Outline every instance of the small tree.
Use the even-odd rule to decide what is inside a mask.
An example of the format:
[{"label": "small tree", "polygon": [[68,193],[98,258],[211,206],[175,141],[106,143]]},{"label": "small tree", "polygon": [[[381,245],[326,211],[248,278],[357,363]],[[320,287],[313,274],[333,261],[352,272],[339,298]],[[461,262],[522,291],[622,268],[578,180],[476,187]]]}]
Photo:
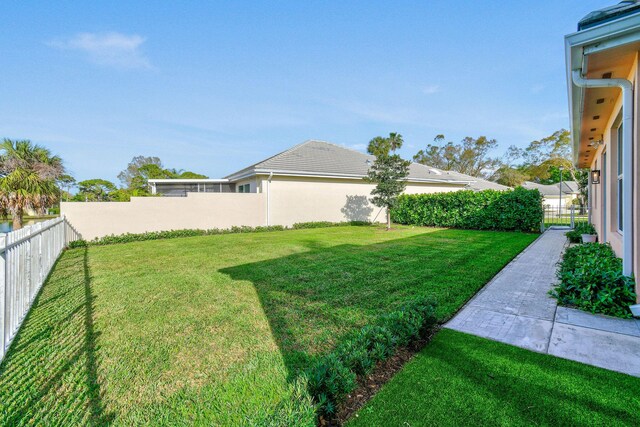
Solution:
[{"label": "small tree", "polygon": [[112,182],[101,179],[91,179],[89,180],[81,181],[77,183],[79,191],[73,199],[77,201],[107,201],[111,200],[110,196],[113,192],[117,191],[117,187]]},{"label": "small tree", "polygon": [[157,166],[160,170],[164,169],[162,162],[159,157],[152,156],[148,156],[150,157],[139,155],[141,156],[135,156],[127,166],[127,168],[118,174],[118,178],[122,183],[125,188],[132,188],[133,183],[135,177],[140,175],[139,169],[147,165],[153,165]]},{"label": "small tree", "polygon": [[500,164],[499,160],[490,156],[491,151],[497,147],[498,143],[495,139],[490,139],[484,136],[476,138],[466,137],[458,145],[451,142],[445,143],[445,135],[437,135],[434,140],[434,144],[428,144],[424,150],[421,150],[413,156],[413,160],[418,163],[449,171],[449,170],[458,172],[476,177],[487,178]]},{"label": "small tree", "polygon": [[396,203],[398,196],[404,191],[406,184],[405,180],[409,173],[409,168],[410,162],[403,159],[398,154],[380,154],[376,158],[367,175],[364,179],[368,182],[375,183],[376,186],[371,193],[373,197],[370,200],[374,205],[382,208],[386,208],[387,230],[391,228],[390,210]]},{"label": "small tree", "polygon": [[57,180],[57,184],[61,190],[61,198],[64,198],[65,202],[69,200],[70,192],[72,188],[77,186],[75,178],[68,174],[62,174]]}]

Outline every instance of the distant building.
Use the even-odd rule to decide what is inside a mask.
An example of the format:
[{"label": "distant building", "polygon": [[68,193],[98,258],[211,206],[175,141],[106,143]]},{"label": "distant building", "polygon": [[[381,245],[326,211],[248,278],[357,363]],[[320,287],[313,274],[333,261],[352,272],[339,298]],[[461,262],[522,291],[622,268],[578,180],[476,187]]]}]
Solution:
[{"label": "distant building", "polygon": [[[375,185],[363,180],[376,158],[367,154],[322,141],[307,141],[220,179],[202,179],[148,180],[152,193],[169,197],[132,197],[130,202],[75,203],[61,202],[61,211],[78,232],[86,239],[115,234],[184,229],[224,229],[236,226],[258,226],[273,225],[290,226],[296,223],[314,221],[384,221],[386,211],[371,204],[370,197]],[[464,190],[478,191],[487,189],[506,190],[510,188],[489,181],[450,171],[446,171],[412,162],[405,190],[406,194],[436,193]]]},{"label": "distant building", "polygon": [[538,189],[543,196],[543,205],[547,208],[553,208],[558,209],[559,207],[564,208],[569,207],[573,204],[575,199],[579,196],[579,191],[577,182],[573,181],[567,181],[562,183],[562,190],[560,187],[560,183],[547,185],[526,181],[522,186],[527,189]]},{"label": "distant building", "polygon": [[186,196],[188,192],[225,193],[236,192],[235,184],[231,183],[226,179],[149,179],[148,183],[152,194],[166,196],[177,196],[181,197]]},{"label": "distant building", "polygon": [[[185,196],[189,193],[226,193],[230,192],[245,193],[265,192],[265,180],[295,182],[298,188],[308,187],[300,197],[314,197],[312,191],[316,191],[319,198],[324,191],[338,196],[346,188],[335,185],[342,183],[354,183],[361,184],[363,194],[369,195],[368,185],[362,180],[376,157],[326,142],[311,140],[296,146],[220,179],[152,179],[148,181],[152,193],[167,196]],[[407,189],[408,193],[447,191],[466,189],[477,191],[490,189],[507,191],[508,187],[486,180],[455,172],[442,170],[416,163],[411,163]],[[318,186],[319,182],[331,186],[322,189]]]}]

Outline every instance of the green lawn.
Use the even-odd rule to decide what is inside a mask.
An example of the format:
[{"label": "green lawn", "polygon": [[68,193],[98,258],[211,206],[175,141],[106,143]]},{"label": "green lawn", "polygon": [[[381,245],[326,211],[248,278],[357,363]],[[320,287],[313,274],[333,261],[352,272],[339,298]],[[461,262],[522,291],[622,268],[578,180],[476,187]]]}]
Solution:
[{"label": "green lawn", "polygon": [[348,427],[399,426],[498,426],[560,425],[565,426],[640,426],[640,378],[633,377],[530,351],[450,330],[441,330],[426,348],[410,362],[348,423]]},{"label": "green lawn", "polygon": [[438,316],[443,320],[451,316],[469,298],[519,252],[535,239],[536,235],[401,227],[388,233],[377,227],[339,227],[281,232],[220,235],[145,242],[70,250],[63,254],[0,369],[0,425],[148,424],[153,425],[275,425],[287,414],[296,413],[300,422],[313,422],[308,405],[292,405],[293,379],[309,360],[333,348],[345,334],[374,320],[414,295],[432,294],[439,302]]}]

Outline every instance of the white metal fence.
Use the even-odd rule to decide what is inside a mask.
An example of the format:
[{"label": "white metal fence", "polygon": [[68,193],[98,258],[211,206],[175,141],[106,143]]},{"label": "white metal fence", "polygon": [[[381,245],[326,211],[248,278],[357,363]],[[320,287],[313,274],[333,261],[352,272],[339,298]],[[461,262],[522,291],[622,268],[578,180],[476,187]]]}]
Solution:
[{"label": "white metal fence", "polygon": [[0,233],[0,362],[2,361],[12,341],[29,311],[39,291],[60,254],[68,243],[79,238],[63,217],[37,223],[9,233]]},{"label": "white metal fence", "polygon": [[576,224],[583,222],[588,222],[588,208],[574,205],[567,206],[569,207],[547,206],[543,206],[543,229],[546,229],[552,226],[566,226],[572,228],[574,228]]}]

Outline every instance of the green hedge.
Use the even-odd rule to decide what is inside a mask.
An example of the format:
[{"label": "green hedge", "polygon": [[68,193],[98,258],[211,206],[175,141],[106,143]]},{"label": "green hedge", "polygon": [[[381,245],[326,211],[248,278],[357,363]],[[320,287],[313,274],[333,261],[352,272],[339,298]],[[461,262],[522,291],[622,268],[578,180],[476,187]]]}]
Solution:
[{"label": "green hedge", "polygon": [[560,281],[558,286],[549,293],[558,300],[560,304],[574,307],[594,313],[598,313],[625,318],[632,317],[628,306],[635,304],[636,298],[634,287],[634,278],[622,274],[622,260],[618,258],[609,244],[593,243],[589,243],[567,248],[557,274]]},{"label": "green hedge", "polygon": [[[69,243],[69,248],[75,248],[84,247],[90,245],[107,245],[143,241],[175,238],[227,234],[262,232],[280,231],[289,230],[289,228],[278,225],[272,226],[259,226],[255,227],[243,226],[235,226],[228,229],[190,229],[137,233],[127,233],[120,235],[111,235],[93,239],[92,241],[80,240],[74,241]],[[353,221],[349,222],[316,222],[296,223],[290,229],[296,229],[319,228],[341,226],[353,226],[372,225],[368,222],[358,221]]]},{"label": "green hedge", "polygon": [[229,229],[188,229],[138,233],[127,233],[119,235],[112,235],[96,238],[90,241],[78,240],[70,243],[68,248],[73,248],[82,247],[90,245],[106,245],[142,241],[166,239],[174,238],[226,234],[244,233],[255,232],[281,231],[286,229],[282,226],[262,226],[254,227],[243,226],[239,227],[233,227]]},{"label": "green hedge", "polygon": [[538,190],[529,190],[519,187],[514,190],[508,191],[487,190],[478,192],[467,190],[453,192],[409,195],[401,195],[391,213],[392,221],[401,224],[487,230],[539,232],[543,216],[542,203],[542,196]]},{"label": "green hedge", "polygon": [[357,388],[357,378],[371,373],[377,363],[391,357],[397,348],[406,346],[426,336],[427,332],[436,324],[435,308],[437,303],[428,298],[417,298],[405,304],[402,308],[383,317],[378,324],[366,326],[343,342],[331,353],[319,359],[303,374],[308,384],[309,391],[320,416],[334,415],[338,404],[344,400],[347,394]]},{"label": "green hedge", "polygon": [[291,228],[294,229],[306,229],[323,228],[341,226],[368,226],[373,224],[367,221],[356,221],[340,222],[318,221],[313,222],[308,222],[294,223]]},{"label": "green hedge", "polygon": [[596,233],[595,227],[591,224],[586,222],[576,224],[574,229],[566,233],[565,233],[571,243],[582,243],[582,234],[586,234],[595,235]]}]

